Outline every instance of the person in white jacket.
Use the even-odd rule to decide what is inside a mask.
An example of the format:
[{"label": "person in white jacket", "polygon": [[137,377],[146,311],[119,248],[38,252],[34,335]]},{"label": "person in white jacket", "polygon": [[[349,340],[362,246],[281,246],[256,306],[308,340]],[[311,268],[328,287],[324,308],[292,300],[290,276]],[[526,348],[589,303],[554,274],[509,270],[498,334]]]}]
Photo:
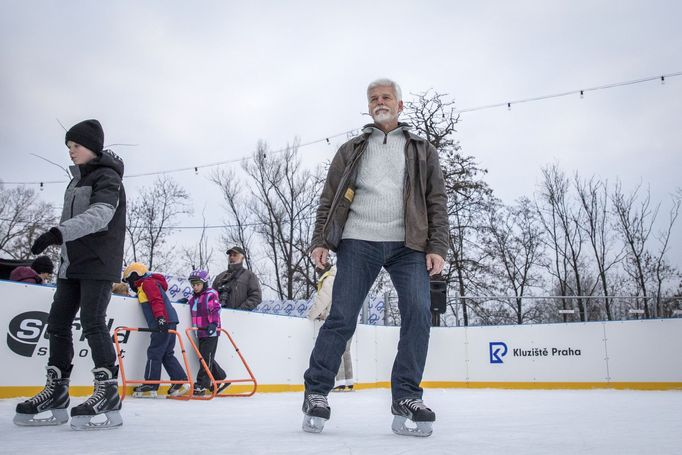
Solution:
[{"label": "person in white jacket", "polygon": [[[311,320],[324,320],[328,317],[332,301],[332,293],[333,285],[336,273],[336,266],[329,266],[325,269],[315,269],[320,276],[317,286],[317,292],[313,304],[310,309],[307,318]],[[332,391],[352,391],[354,386],[352,361],[350,352],[351,340],[348,340],[336,378],[336,385]]]}]

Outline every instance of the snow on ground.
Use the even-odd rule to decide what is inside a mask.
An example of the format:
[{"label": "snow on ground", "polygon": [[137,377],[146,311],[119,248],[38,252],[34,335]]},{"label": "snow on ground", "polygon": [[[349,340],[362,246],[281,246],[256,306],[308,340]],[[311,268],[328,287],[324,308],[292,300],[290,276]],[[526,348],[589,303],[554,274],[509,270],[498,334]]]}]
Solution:
[{"label": "snow on ground", "polygon": [[0,399],[0,449],[0,453],[47,454],[102,454],[151,453],[292,454],[499,454],[507,455],[522,454],[682,454],[682,391],[551,390],[436,389],[425,391],[425,402],[438,413],[434,433],[430,438],[414,438],[394,435],[391,431],[390,394],[388,390],[369,390],[331,394],[332,417],[321,434],[302,433],[301,393],[279,393],[257,394],[249,398],[221,398],[206,402],[125,398],[123,411],[124,427],[113,430],[75,433],[68,426],[32,428],[18,427],[11,422],[18,399]]}]

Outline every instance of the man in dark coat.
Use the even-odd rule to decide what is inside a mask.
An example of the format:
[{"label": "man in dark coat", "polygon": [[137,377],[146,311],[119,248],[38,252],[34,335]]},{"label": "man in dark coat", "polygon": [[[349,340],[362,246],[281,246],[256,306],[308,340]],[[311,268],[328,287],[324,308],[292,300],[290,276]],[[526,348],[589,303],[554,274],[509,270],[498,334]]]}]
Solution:
[{"label": "man in dark coat", "polygon": [[227,270],[219,274],[215,279],[212,286],[219,294],[221,305],[224,308],[239,309],[249,311],[253,310],[261,303],[262,299],[260,284],[256,275],[251,271],[245,268],[243,263],[246,256],[245,250],[237,245],[227,250],[229,264]]}]

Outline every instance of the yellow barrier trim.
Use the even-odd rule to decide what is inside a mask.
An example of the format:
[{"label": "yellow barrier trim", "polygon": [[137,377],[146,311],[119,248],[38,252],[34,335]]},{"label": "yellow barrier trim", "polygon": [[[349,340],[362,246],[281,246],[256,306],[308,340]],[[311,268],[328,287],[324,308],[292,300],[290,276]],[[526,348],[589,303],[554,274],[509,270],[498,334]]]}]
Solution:
[{"label": "yellow barrier trim", "polygon": [[[485,388],[498,389],[517,389],[528,390],[549,389],[553,390],[560,389],[584,390],[595,389],[642,390],[682,390],[682,382],[486,382],[426,381],[421,384],[424,388],[459,389],[481,389]],[[42,390],[42,386],[6,386],[0,388],[0,398],[30,397]],[[303,384],[258,384],[256,393],[302,392],[304,388]],[[355,390],[374,389],[390,389],[390,381],[369,383],[359,383],[354,386]],[[82,396],[89,396],[92,392],[92,386],[71,386],[69,390],[71,396],[75,397]],[[252,386],[240,385],[235,384],[229,387],[236,392],[245,392],[251,390]],[[134,387],[129,386],[126,395],[130,396]],[[160,393],[165,393],[165,389],[162,385]]]}]

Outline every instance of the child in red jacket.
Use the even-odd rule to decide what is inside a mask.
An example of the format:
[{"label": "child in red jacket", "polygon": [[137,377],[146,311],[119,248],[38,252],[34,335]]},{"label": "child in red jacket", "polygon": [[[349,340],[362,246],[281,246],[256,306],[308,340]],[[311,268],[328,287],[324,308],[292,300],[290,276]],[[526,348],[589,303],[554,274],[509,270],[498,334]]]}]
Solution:
[{"label": "child in red jacket", "polygon": [[[169,329],[175,330],[178,322],[178,317],[165,292],[169,288],[163,275],[149,272],[148,268],[143,264],[137,262],[131,264],[124,269],[123,279],[131,288],[136,293],[149,327],[152,330],[150,344],[147,351],[147,359],[144,376],[145,380],[156,381],[160,380],[162,365],[172,380],[187,381],[187,375],[175,356],[174,351],[176,336],[168,333]],[[159,384],[143,384],[135,387],[133,397],[156,397]],[[168,396],[179,396],[189,391],[189,384],[172,384],[168,392]]]}]

